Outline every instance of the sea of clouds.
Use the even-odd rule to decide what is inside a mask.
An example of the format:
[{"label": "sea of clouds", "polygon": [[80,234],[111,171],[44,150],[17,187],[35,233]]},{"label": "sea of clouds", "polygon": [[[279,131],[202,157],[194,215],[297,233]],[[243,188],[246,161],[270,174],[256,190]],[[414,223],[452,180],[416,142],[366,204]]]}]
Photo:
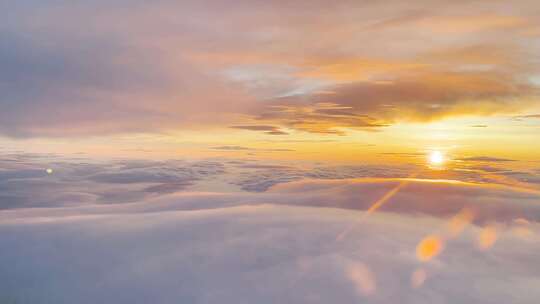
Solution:
[{"label": "sea of clouds", "polygon": [[[540,195],[535,190],[484,182],[403,179],[415,168],[386,168],[382,166],[318,167],[311,170],[244,160],[154,161],[117,160],[104,162],[17,153],[2,155],[0,230],[0,303],[487,303],[538,303],[540,281]],[[375,212],[365,211],[396,188],[400,189]],[[264,186],[253,188],[260,181]]]}]

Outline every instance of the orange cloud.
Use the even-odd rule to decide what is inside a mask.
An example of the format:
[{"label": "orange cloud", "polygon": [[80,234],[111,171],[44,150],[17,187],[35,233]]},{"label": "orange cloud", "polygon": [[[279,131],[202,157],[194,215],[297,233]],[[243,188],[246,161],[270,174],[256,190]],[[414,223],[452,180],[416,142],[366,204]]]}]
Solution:
[{"label": "orange cloud", "polygon": [[[49,6],[44,2],[35,9],[22,4],[17,10],[0,12],[0,18],[10,21],[3,34],[0,81],[5,84],[0,102],[0,134],[17,137],[32,136],[68,136],[139,132],[159,132],[172,129],[226,127],[256,120],[258,124],[284,126],[308,132],[342,134],[349,128],[371,130],[400,121],[426,121],[459,115],[489,115],[502,112],[514,112],[535,105],[539,88],[528,80],[540,69],[536,56],[539,48],[529,40],[538,27],[537,3],[528,1],[485,3],[433,3],[413,2],[406,5],[397,1],[386,4],[339,1],[330,11],[324,1],[296,2],[292,4],[270,1],[265,3],[237,1],[202,4],[194,2],[182,3],[157,1],[128,7],[116,6],[106,8],[101,2],[69,6]],[[320,109],[322,103],[333,104],[344,109]]]},{"label": "orange cloud", "polygon": [[491,115],[518,111],[535,102],[535,97],[539,92],[538,88],[514,79],[509,75],[486,72],[444,72],[428,71],[395,79],[388,83],[383,84],[366,81],[355,82],[334,86],[330,94],[314,94],[279,98],[257,109],[258,113],[254,113],[257,120],[280,125],[308,132],[343,134],[343,128],[371,130],[389,125],[399,121],[430,121],[451,116],[478,115]]}]

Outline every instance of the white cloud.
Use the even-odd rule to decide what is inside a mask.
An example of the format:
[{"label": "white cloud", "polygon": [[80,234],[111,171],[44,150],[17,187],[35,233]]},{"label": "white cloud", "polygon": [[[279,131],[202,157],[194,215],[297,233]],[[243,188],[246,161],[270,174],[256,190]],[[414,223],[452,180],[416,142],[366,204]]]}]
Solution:
[{"label": "white cloud", "polygon": [[497,244],[488,252],[477,251],[474,243],[478,228],[471,228],[460,238],[451,242],[437,259],[424,264],[428,277],[422,288],[410,288],[409,278],[419,265],[414,253],[417,242],[424,236],[443,227],[444,221],[430,217],[419,217],[382,213],[376,214],[363,223],[342,242],[336,242],[336,235],[360,216],[360,212],[343,210],[269,205],[243,206],[204,210],[131,213],[127,206],[122,214],[109,213],[106,206],[100,215],[40,216],[18,220],[16,214],[1,221],[0,281],[2,297],[17,303],[128,303],[348,303],[362,301],[366,303],[471,303],[493,303],[502,300],[517,303],[533,303],[540,294],[533,288],[523,293],[524,287],[537,285],[539,269],[536,265],[536,252],[540,247],[537,236],[527,242],[516,238],[508,232],[503,232]]},{"label": "white cloud", "polygon": [[[80,160],[76,163],[54,156],[40,156],[21,153],[18,157],[5,155],[0,161],[4,170],[0,172],[0,201],[4,210],[0,210],[0,302],[37,303],[355,303],[534,303],[540,295],[534,288],[540,275],[537,253],[540,248],[540,209],[538,192],[500,185],[418,179],[409,179],[404,187],[375,213],[364,219],[364,210],[404,181],[408,168],[389,168],[382,166],[315,167],[310,170],[252,161],[134,161],[120,160],[103,163]],[[443,250],[426,263],[416,257],[417,244],[429,234],[441,242]],[[250,185],[265,192],[223,191],[210,187],[218,180],[234,181],[242,187]],[[207,192],[194,190],[190,183],[207,185]],[[55,169],[51,175],[44,170],[50,167]]]},{"label": "white cloud", "polygon": [[[537,195],[496,186],[413,181],[380,210],[360,222],[364,212],[350,209],[362,209],[396,185],[396,180],[366,179],[343,180],[311,180],[279,185],[264,193],[182,193],[156,198],[147,198],[136,203],[71,207],[18,209],[0,211],[0,241],[3,245],[0,254],[0,294],[3,300],[18,303],[230,303],[480,303],[534,303],[540,295],[533,287],[539,283],[540,268],[537,262],[537,253],[540,248],[540,231]],[[447,232],[450,217],[464,206],[476,209],[481,220],[467,227],[456,237]],[[445,244],[442,252],[429,262],[420,262],[416,257],[416,246],[426,235],[438,235]],[[487,250],[479,250],[477,244],[481,229],[487,222],[496,223],[495,243]],[[411,276],[420,266],[427,274],[421,287],[411,287]],[[518,224],[529,233],[515,233]],[[343,240],[336,237],[352,226]],[[510,220],[523,216],[529,220]]]}]

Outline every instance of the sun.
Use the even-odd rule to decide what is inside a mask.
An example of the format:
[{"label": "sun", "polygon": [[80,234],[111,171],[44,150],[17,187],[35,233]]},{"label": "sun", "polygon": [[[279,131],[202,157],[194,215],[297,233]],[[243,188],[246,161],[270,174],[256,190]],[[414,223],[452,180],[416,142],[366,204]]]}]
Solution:
[{"label": "sun", "polygon": [[429,155],[428,160],[431,165],[435,166],[439,166],[443,164],[445,160],[445,158],[442,152],[438,151],[432,151]]}]

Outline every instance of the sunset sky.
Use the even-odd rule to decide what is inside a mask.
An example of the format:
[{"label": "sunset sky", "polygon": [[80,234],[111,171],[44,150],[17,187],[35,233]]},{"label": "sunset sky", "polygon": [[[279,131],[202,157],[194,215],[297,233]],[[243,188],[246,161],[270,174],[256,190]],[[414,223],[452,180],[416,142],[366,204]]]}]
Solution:
[{"label": "sunset sky", "polygon": [[139,1],[7,1],[2,4],[1,80],[2,90],[0,121],[1,146],[38,151],[149,157],[134,150],[151,150],[151,157],[224,155],[208,149],[214,146],[292,149],[297,153],[272,153],[264,157],[284,159],[377,160],[385,152],[417,153],[440,148],[457,157],[476,156],[504,157],[532,161],[538,160],[540,115],[539,93],[540,85],[540,11],[535,1],[416,1],[410,4],[399,1],[337,1],[330,5],[325,1]]},{"label": "sunset sky", "polygon": [[[540,260],[531,253],[540,250],[540,2],[534,0],[380,1],[350,0],[216,0],[212,1],[134,0],[9,0],[0,2],[0,239],[11,248],[0,256],[0,303],[87,303],[171,303],[245,303],[310,303],[350,303],[360,298],[372,303],[451,303],[533,303],[540,295],[518,292],[522,286],[540,287]],[[105,280],[110,284],[95,302],[84,296],[86,288],[100,290],[93,280]],[[475,274],[490,279],[476,284],[476,294],[462,291],[478,279]],[[401,257],[388,256],[387,263],[377,257],[377,252],[400,251]],[[390,275],[394,270],[403,273],[407,286]],[[226,282],[227,273],[239,273],[239,282]],[[35,284],[50,272],[53,283]],[[504,272],[515,274],[514,281],[503,283]],[[514,264],[501,262],[495,271],[496,259],[520,260]],[[298,230],[293,241],[281,229]],[[319,295],[320,286],[332,286],[334,291]],[[268,251],[260,238],[275,246],[278,252]],[[162,255],[164,250],[183,251],[177,256]],[[57,254],[73,261],[74,265],[56,260]],[[214,244],[216,230],[225,243]],[[446,248],[453,253],[447,260],[441,260]],[[462,237],[453,249],[446,242]],[[283,283],[265,280],[284,275]],[[291,288],[305,291],[304,297],[292,293]],[[368,251],[358,253],[357,248],[371,244]],[[135,250],[126,262],[123,251]],[[86,241],[97,246],[87,252]],[[74,254],[62,251],[73,245]],[[501,238],[499,251],[492,245]],[[182,287],[169,284],[178,279]],[[174,262],[180,269],[167,268]],[[51,241],[60,248],[47,247]]]}]

